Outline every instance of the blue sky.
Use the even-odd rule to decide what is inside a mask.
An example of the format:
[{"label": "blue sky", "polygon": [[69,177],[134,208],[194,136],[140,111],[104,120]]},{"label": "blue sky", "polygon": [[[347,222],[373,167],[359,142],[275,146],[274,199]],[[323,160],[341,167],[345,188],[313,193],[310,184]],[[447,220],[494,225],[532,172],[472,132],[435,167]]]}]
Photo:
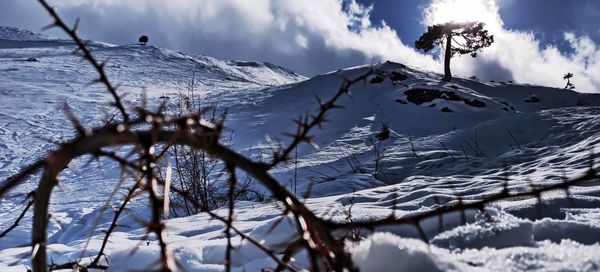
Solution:
[{"label": "blue sky", "polygon": [[[223,59],[266,61],[290,68],[308,76],[346,67],[392,60],[435,72],[442,71],[438,54],[425,54],[414,49],[414,42],[425,29],[426,25],[452,19],[485,21],[491,33],[495,35],[497,41],[474,59],[468,57],[452,58],[453,74],[460,76],[476,76],[483,80],[513,81],[554,86],[564,85],[561,76],[568,72],[574,73],[574,81],[579,90],[593,92],[600,90],[600,22],[600,0],[340,0],[126,0],[50,0],[64,18],[71,22],[81,17],[80,34],[85,38],[117,44],[133,44],[141,34],[150,36],[150,44],[194,54],[202,54]],[[0,25],[15,26],[37,31],[51,21],[35,0],[1,0]],[[51,30],[50,34],[61,35]]]},{"label": "blue sky", "polygon": [[[543,45],[557,45],[564,51],[572,50],[563,39],[563,32],[573,32],[579,35],[587,35],[597,43],[600,43],[600,1],[594,0],[499,0],[500,14],[507,28],[523,31],[531,31]],[[373,5],[371,16],[372,20],[376,23],[383,20],[390,26],[395,29],[402,40],[414,41],[421,35],[424,27],[421,22],[423,9],[432,1],[428,0],[412,0],[408,1],[388,0],[358,0],[365,5]]]}]

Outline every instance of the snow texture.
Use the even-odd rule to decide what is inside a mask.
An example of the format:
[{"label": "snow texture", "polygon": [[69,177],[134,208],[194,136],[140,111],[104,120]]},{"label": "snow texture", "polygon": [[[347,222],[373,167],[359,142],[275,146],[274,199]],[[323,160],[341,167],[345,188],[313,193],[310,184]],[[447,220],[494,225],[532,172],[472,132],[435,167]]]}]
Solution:
[{"label": "snow texture", "polygon": [[[270,154],[264,136],[287,141],[281,133],[296,130],[292,119],[317,107],[315,96],[327,98],[334,94],[344,78],[353,78],[374,69],[406,75],[404,80],[368,81],[351,87],[351,95],[338,101],[346,108],[332,111],[323,129],[314,131],[318,148],[303,145],[298,149],[297,177],[292,164],[281,165],[271,172],[284,184],[296,183],[299,196],[312,187],[307,205],[320,216],[343,222],[351,206],[354,220],[381,219],[393,213],[399,216],[432,209],[441,204],[462,200],[477,200],[502,190],[504,181],[508,178],[508,189],[514,192],[530,189],[532,185],[553,184],[589,170],[590,151],[600,143],[600,95],[584,94],[562,89],[505,82],[484,82],[457,78],[451,83],[440,81],[441,75],[390,62],[338,70],[309,79],[283,68],[268,63],[218,60],[207,56],[193,56],[148,45],[114,45],[87,41],[94,54],[100,60],[109,59],[106,69],[112,81],[119,84],[127,106],[141,105],[144,94],[151,108],[164,101],[173,107],[184,83],[194,74],[200,81],[197,91],[202,106],[213,105],[228,109],[227,127],[232,133],[231,146],[243,154]],[[446,214],[440,230],[436,218],[420,222],[431,244],[424,244],[413,226],[390,226],[362,233],[362,240],[347,246],[356,265],[364,271],[595,271],[600,270],[600,187],[596,181],[571,188],[569,201],[561,191],[544,194],[542,207],[533,199],[498,202],[483,214],[477,211],[466,211],[467,225],[461,225],[460,214]],[[99,125],[116,114],[108,105],[111,96],[100,86],[87,84],[96,77],[94,71],[76,55],[74,43],[19,29],[0,27],[0,176],[2,180],[56,148],[54,143],[72,138],[75,133],[61,110],[66,103],[88,128]],[[89,158],[80,158],[65,169],[51,199],[49,230],[49,256],[56,263],[82,258],[84,262],[95,256],[113,216],[112,208],[121,200],[118,186],[118,166],[103,160],[89,162]],[[226,239],[223,233],[224,225],[203,214],[167,220],[166,238],[178,264],[186,271],[223,271]],[[121,218],[106,250],[110,271],[149,270],[157,266],[159,250],[155,236],[148,236],[139,219],[150,216],[141,196],[135,199]],[[236,203],[235,226],[282,254],[283,244],[294,237],[295,222],[287,219],[278,220],[279,210],[273,202],[257,203],[244,201]],[[25,271],[29,265],[31,217],[30,211],[21,224],[0,242],[0,271]],[[235,236],[233,258],[234,271],[257,271],[277,265],[248,242]],[[35,188],[40,175],[35,175],[24,185],[0,200],[0,230],[7,228],[25,205],[25,195]],[[296,268],[309,268],[306,252],[300,252],[292,264]],[[377,140],[383,123],[390,128],[390,138]],[[349,162],[353,158],[361,164],[353,170]],[[386,155],[377,163],[377,149]],[[226,215],[227,209],[218,209],[217,213]]]}]

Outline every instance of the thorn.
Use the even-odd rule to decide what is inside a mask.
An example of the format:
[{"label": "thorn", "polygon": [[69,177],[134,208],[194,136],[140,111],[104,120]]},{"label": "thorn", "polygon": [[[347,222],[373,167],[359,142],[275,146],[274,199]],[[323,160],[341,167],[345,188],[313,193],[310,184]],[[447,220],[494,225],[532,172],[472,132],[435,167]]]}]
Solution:
[{"label": "thorn", "polygon": [[292,121],[293,123],[298,125],[299,127],[304,125],[304,123],[300,120],[301,118],[300,116],[299,119],[292,119]]},{"label": "thorn", "polygon": [[287,132],[283,133],[283,135],[289,137],[297,139],[299,137],[296,133],[292,133]]},{"label": "thorn", "polygon": [[43,27],[42,27],[41,31],[44,32],[42,31],[46,31],[55,27],[58,27],[58,25],[55,21],[55,23],[52,23]]},{"label": "thorn", "polygon": [[569,204],[571,207],[575,206],[575,202],[569,190],[569,187],[565,187],[567,188],[564,188],[565,193],[565,197],[569,203]]},{"label": "thorn", "polygon": [[103,69],[105,65],[108,64],[108,63],[111,59],[110,55],[109,58],[108,56],[105,60],[104,58],[104,61],[100,63],[100,64]]},{"label": "thorn", "polygon": [[536,208],[536,218],[541,218],[542,216],[542,203],[543,205],[542,199],[540,193],[536,194],[537,205]]},{"label": "thorn", "polygon": [[102,80],[100,78],[96,78],[98,79],[95,79],[86,84],[84,87],[89,87],[96,84],[102,83]]},{"label": "thorn", "polygon": [[[463,209],[460,210],[461,220],[461,224],[464,225],[465,225],[467,221],[466,216],[465,210]],[[463,206],[464,202],[463,204],[463,198],[461,197],[459,197],[459,206]]]},{"label": "thorn", "polygon": [[79,26],[80,20],[80,19],[78,16],[75,21],[74,25],[72,29],[73,32],[77,32]]},{"label": "thorn", "polygon": [[330,107],[332,109],[338,108],[341,109],[345,108],[345,106],[336,104],[331,104]]},{"label": "thorn", "polygon": [[416,227],[420,237],[422,240],[424,242],[428,244],[429,244],[429,242],[426,234],[418,221],[415,221],[414,224],[415,228]]},{"label": "thorn", "polygon": [[317,103],[318,103],[321,108],[323,104],[322,101],[319,96],[315,95],[315,97],[317,101]]}]

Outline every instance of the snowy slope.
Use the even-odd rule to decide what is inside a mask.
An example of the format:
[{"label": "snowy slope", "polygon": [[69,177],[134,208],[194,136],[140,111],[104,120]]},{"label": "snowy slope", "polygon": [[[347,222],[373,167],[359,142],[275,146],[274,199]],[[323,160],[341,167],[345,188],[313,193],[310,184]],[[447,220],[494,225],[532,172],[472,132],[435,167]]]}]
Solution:
[{"label": "snowy slope", "polygon": [[[346,108],[333,110],[322,130],[315,130],[317,148],[305,144],[298,150],[297,179],[299,195],[312,186],[307,204],[321,216],[343,221],[350,206],[355,221],[389,216],[395,204],[397,216],[430,209],[439,201],[443,203],[459,199],[475,200],[500,190],[508,176],[510,190],[525,190],[536,184],[550,184],[588,171],[590,149],[600,144],[600,96],[546,87],[457,79],[450,83],[440,81],[440,75],[391,62],[345,69],[307,79],[284,68],[267,63],[223,61],[204,56],[191,56],[161,48],[135,45],[119,46],[90,42],[97,59],[109,59],[107,68],[112,81],[121,85],[128,105],[138,105],[144,89],[150,105],[157,105],[162,97],[175,97],[195,70],[200,80],[199,94],[207,104],[217,102],[229,111],[227,126],[232,133],[232,146],[244,154],[271,150],[265,144],[265,136],[288,141],[281,132],[293,132],[295,127],[291,120],[300,114],[317,108],[315,96],[327,99],[336,92],[344,78],[351,79],[374,69],[406,76],[398,81],[370,79],[351,88],[351,95],[338,101]],[[469,224],[461,227],[456,213],[444,217],[444,232],[439,233],[437,218],[422,224],[432,246],[424,244],[412,226],[397,226],[378,229],[378,233],[350,247],[356,264],[366,271],[524,271],[597,270],[600,265],[600,256],[592,254],[600,249],[600,187],[597,182],[571,189],[572,200],[566,201],[561,192],[544,195],[545,206],[539,212],[533,200],[502,202],[490,208],[491,220],[473,212],[467,214]],[[0,28],[0,90],[2,94],[0,123],[0,179],[6,177],[53,148],[52,142],[70,138],[74,134],[61,109],[66,102],[85,124],[97,125],[114,114],[105,104],[111,100],[100,86],[88,85],[95,75],[91,68],[73,53],[72,43],[13,28]],[[116,184],[115,166],[98,163],[87,164],[85,159],[70,166],[64,173],[53,199],[49,230],[50,256],[56,263],[94,255],[112,218],[112,212],[101,209]],[[222,225],[200,214],[167,221],[168,240],[176,258],[187,271],[222,271],[226,241]],[[147,214],[144,199],[137,199],[123,218],[108,247],[111,271],[150,269],[159,252],[157,242],[143,243],[145,231],[136,218]],[[291,237],[294,221],[288,220],[272,229],[280,210],[271,203],[238,202],[235,226],[275,249]],[[23,271],[28,262],[30,219],[25,219],[23,224],[0,242],[0,271]],[[274,266],[273,262],[247,242],[238,240],[233,259],[236,271],[255,271]],[[5,229],[23,205],[23,194],[35,187],[35,176],[28,185],[0,200],[0,230]],[[293,184],[295,175],[294,163],[276,168],[273,173],[282,183]],[[390,127],[391,138],[383,140],[376,139],[383,123]],[[308,267],[306,256],[297,256],[297,267]],[[348,165],[348,158],[360,161],[360,172]],[[98,226],[84,254],[83,250],[96,222]],[[378,167],[376,149],[384,154]]]},{"label": "snowy slope", "polygon": [[[50,150],[50,142],[65,140],[73,133],[64,120],[63,106],[67,103],[84,123],[97,125],[113,116],[114,112],[107,107],[111,97],[100,85],[89,85],[96,77],[95,71],[76,54],[73,42],[54,39],[24,30],[4,27],[0,31],[0,78],[3,109],[0,113],[0,122],[4,125],[0,129],[0,147],[4,147],[0,154],[0,175],[5,175]],[[141,105],[143,95],[156,102],[159,97],[171,97],[175,99],[180,91],[185,92],[183,85],[190,81],[195,71],[201,82],[198,91],[203,103],[249,103],[262,96],[262,89],[269,86],[293,83],[306,78],[283,68],[267,63],[222,61],[206,56],[191,56],[157,47],[136,45],[116,46],[93,42],[89,42],[96,57],[101,60],[107,60],[107,71],[112,81],[119,86],[121,94],[125,94],[125,102],[132,107]]]}]

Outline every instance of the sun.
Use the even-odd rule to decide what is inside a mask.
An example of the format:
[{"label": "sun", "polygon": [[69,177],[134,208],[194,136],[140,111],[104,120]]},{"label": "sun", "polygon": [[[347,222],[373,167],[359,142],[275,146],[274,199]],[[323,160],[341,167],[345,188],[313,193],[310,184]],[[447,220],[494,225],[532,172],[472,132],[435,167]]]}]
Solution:
[{"label": "sun", "polygon": [[484,22],[488,27],[498,27],[502,24],[498,14],[498,8],[496,2],[493,0],[433,0],[431,4],[424,10],[424,22],[428,25],[437,24],[441,24],[449,22],[466,22],[475,21]]}]

